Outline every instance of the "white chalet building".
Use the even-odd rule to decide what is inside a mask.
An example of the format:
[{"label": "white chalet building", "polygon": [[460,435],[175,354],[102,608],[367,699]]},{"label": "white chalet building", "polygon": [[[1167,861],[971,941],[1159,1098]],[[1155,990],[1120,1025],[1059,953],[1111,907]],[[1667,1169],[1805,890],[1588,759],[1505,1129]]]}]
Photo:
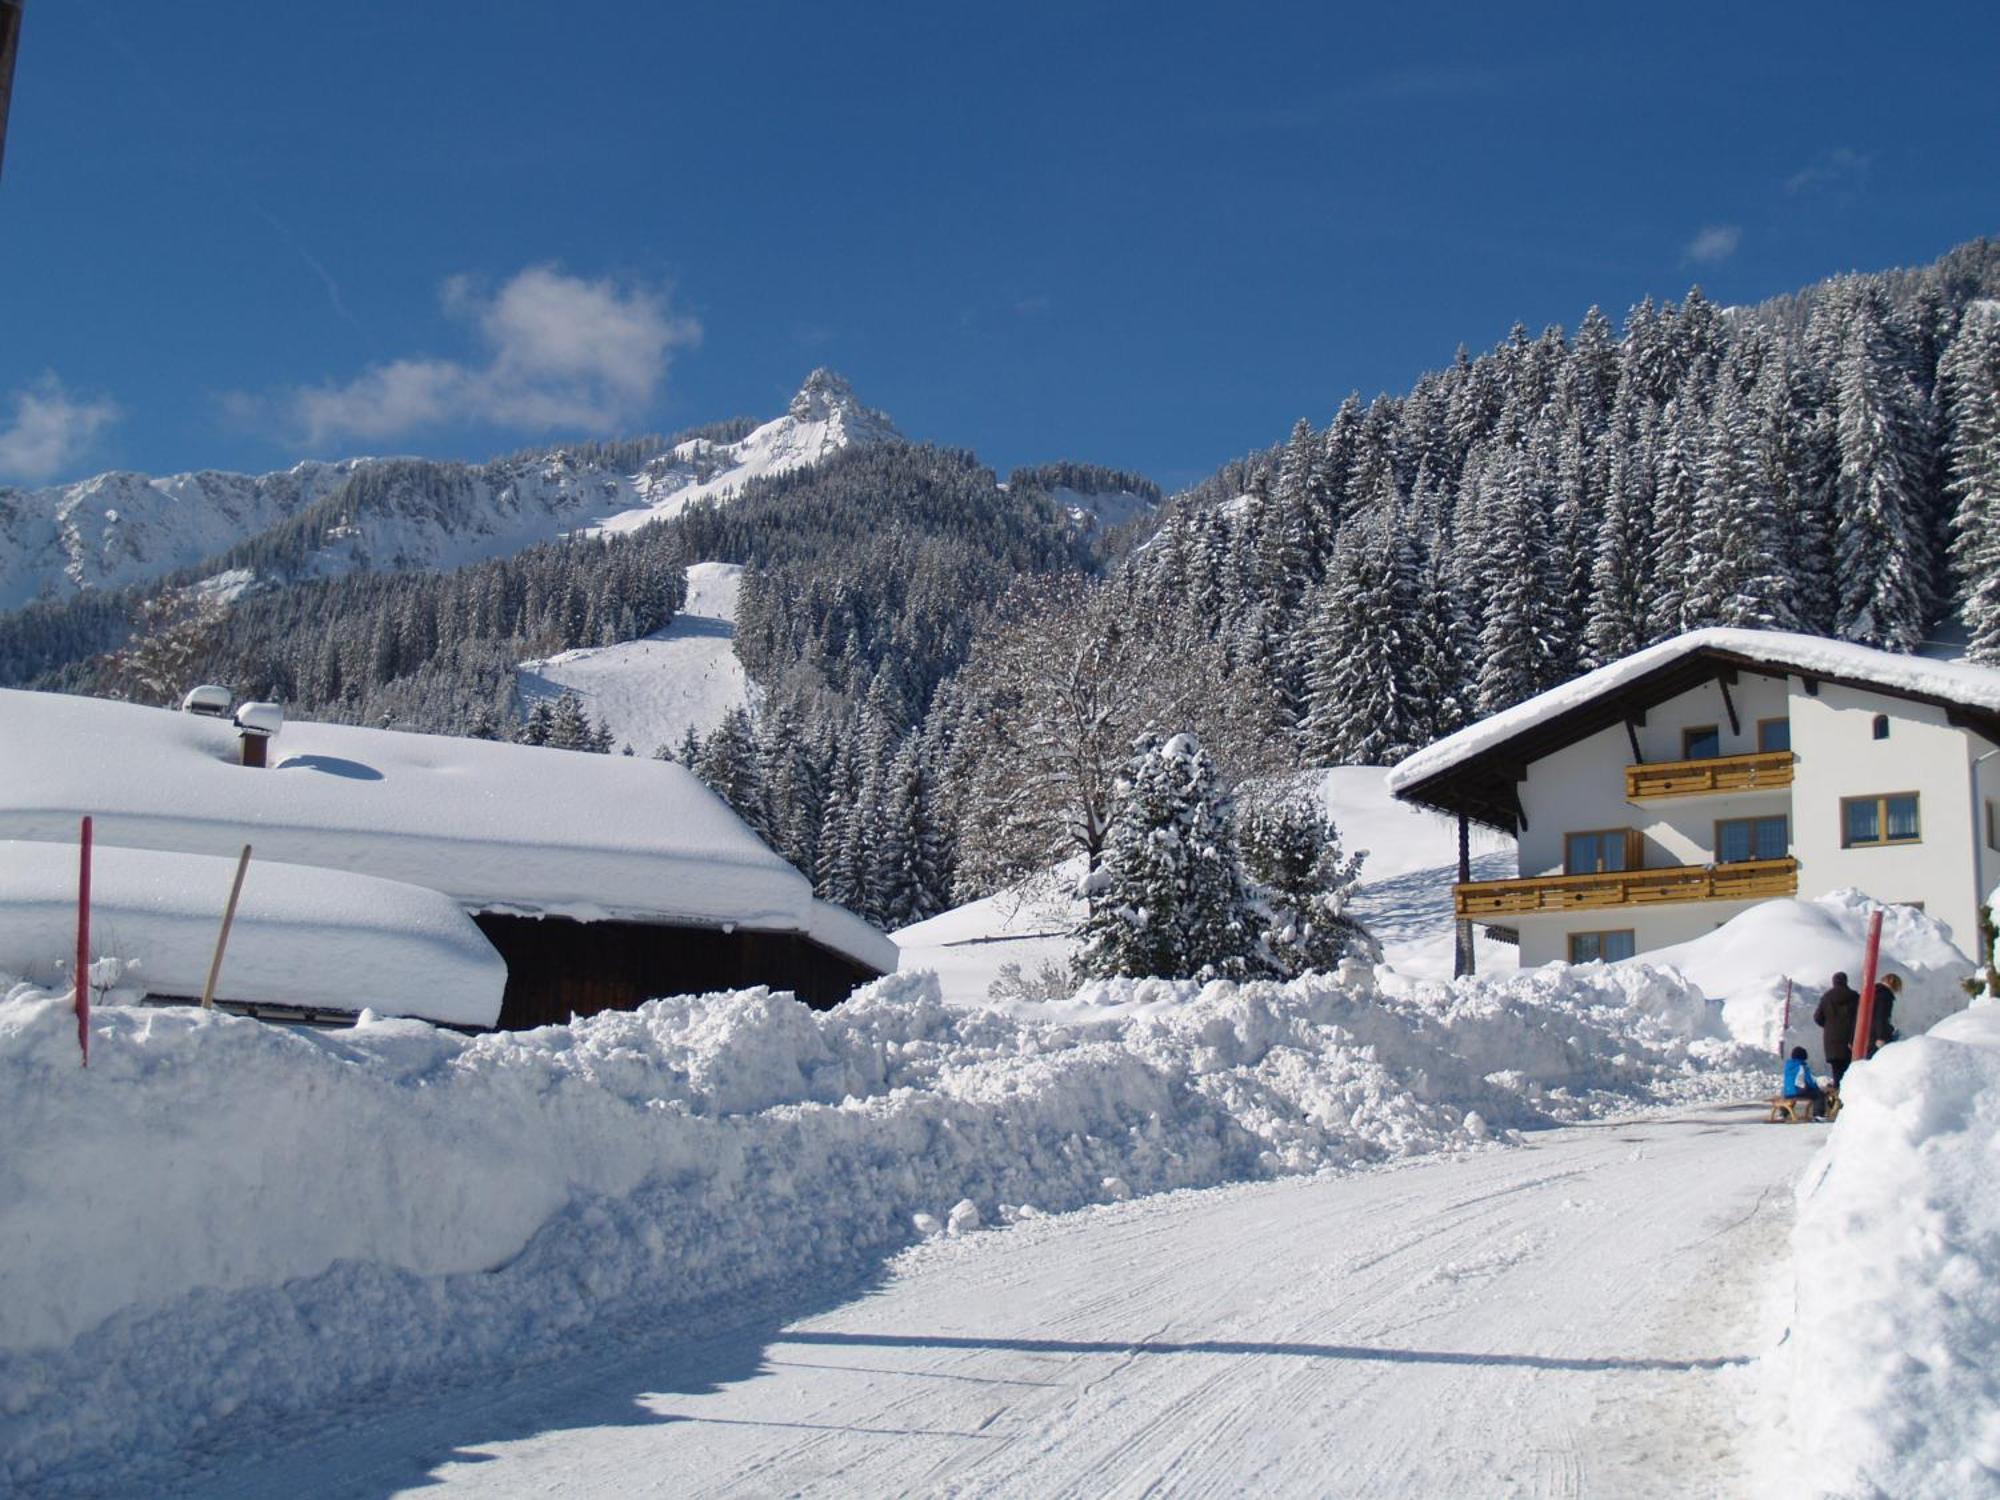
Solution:
[{"label": "white chalet building", "polygon": [[1463,860],[1454,899],[1458,919],[1519,940],[1522,965],[1621,958],[1696,938],[1761,900],[1854,887],[1883,902],[1917,905],[1948,925],[1962,951],[1977,950],[1979,905],[2000,877],[2000,670],[1905,656],[1815,637],[1779,632],[1707,628],[1663,642],[1483,720],[1411,756],[1388,773],[1394,795],[1459,817],[1487,824],[1517,837],[1518,879],[1469,881]]}]

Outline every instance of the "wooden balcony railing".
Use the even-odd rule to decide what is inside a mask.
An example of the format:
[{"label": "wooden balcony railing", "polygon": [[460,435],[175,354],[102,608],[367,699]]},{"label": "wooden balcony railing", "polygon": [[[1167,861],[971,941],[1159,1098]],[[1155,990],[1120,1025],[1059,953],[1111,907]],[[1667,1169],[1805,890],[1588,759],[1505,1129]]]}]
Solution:
[{"label": "wooden balcony railing", "polygon": [[1703,866],[1690,866],[1462,883],[1454,886],[1455,913],[1461,919],[1588,909],[1625,907],[1705,900],[1759,900],[1796,894],[1797,860],[1788,858]]},{"label": "wooden balcony railing", "polygon": [[1790,787],[1793,780],[1794,753],[1788,750],[1690,760],[1629,765],[1625,768],[1626,798],[1631,801]]}]

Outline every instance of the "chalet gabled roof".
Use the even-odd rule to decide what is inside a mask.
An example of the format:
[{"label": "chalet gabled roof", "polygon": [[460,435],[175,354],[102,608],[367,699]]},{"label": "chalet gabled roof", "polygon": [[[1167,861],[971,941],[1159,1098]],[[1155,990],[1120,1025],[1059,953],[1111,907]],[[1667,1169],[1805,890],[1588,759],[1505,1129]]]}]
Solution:
[{"label": "chalet gabled roof", "polygon": [[1405,759],[1388,771],[1388,787],[1398,797],[1518,833],[1521,822],[1517,786],[1527,764],[1644,712],[1705,682],[1734,672],[1791,675],[1868,690],[1944,708],[1958,722],[2000,745],[2000,670],[1898,654],[1838,641],[1786,632],[1709,628],[1661,642],[1477,722]]},{"label": "chalet gabled roof", "polygon": [[268,770],[237,765],[237,731],[228,721],[78,696],[0,689],[0,839],[63,841],[74,838],[79,815],[92,814],[104,845],[230,856],[248,841],[261,859],[372,875],[444,892],[472,911],[794,931],[880,972],[894,971],[897,950],[886,936],[846,913],[823,910],[810,885],[687,769],[674,763],[294,720],[270,742]]}]

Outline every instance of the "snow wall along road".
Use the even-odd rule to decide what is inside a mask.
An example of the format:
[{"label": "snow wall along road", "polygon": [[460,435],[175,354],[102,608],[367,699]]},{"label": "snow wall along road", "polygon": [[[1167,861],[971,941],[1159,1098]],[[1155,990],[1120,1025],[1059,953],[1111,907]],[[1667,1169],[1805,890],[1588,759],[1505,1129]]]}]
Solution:
[{"label": "snow wall along road", "polygon": [[91,1068],[78,1068],[73,1019],[60,997],[0,982],[0,1091],[9,1107],[0,1145],[0,1489],[86,1490],[139,1480],[191,1445],[253,1441],[259,1426],[341,1399],[476,1377],[600,1337],[686,1326],[715,1300],[791,1284],[837,1285],[915,1237],[914,1215],[988,1222],[1140,1193],[1503,1144],[1511,1131],[1680,1098],[1742,1090],[1770,1064],[1726,1039],[1716,1005],[1671,972],[1594,965],[1382,992],[1371,973],[1278,984],[1095,986],[1108,1020],[1067,1025],[943,1006],[931,975],[891,977],[824,1015],[762,990],[666,1001],[533,1032],[466,1037],[401,1020],[309,1033],[191,1009],[107,1007],[94,1016]]}]

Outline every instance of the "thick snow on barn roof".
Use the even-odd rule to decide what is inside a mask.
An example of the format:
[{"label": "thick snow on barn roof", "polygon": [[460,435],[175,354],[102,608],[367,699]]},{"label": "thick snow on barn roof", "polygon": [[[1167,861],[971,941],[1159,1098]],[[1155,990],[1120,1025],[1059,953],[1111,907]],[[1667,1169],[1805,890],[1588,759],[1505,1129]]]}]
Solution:
[{"label": "thick snow on barn roof", "polygon": [[1441,776],[1539,731],[1561,729],[1560,721],[1573,721],[1577,739],[1599,727],[1587,712],[1603,700],[1654,686],[1667,697],[1681,690],[1677,669],[1703,661],[1784,672],[1879,689],[1890,694],[1973,711],[1983,718],[2000,717],[2000,671],[1967,663],[1920,658],[1804,634],[1716,627],[1686,633],[1630,655],[1466,727],[1403,760],[1388,772],[1388,786],[1396,795],[1406,795]]},{"label": "thick snow on barn roof", "polygon": [[[218,985],[220,998],[357,1013],[365,1008],[459,1025],[492,1026],[499,1016],[507,974],[504,962],[462,907],[436,890],[346,872],[275,863],[252,857]],[[192,1000],[203,990],[236,863],[232,858],[97,845],[92,859],[93,952],[132,964],[113,984],[157,996]],[[67,986],[54,961],[74,953],[79,855],[73,843],[0,841],[0,971]]]},{"label": "thick snow on barn roof", "polygon": [[809,884],[684,767],[672,763],[310,722],[289,722],[271,743],[268,770],[241,766],[237,731],[227,721],[68,695],[0,689],[0,839],[72,840],[80,814],[94,814],[98,840],[111,845],[229,855],[250,841],[260,858],[379,876],[444,892],[472,910],[599,919],[616,918],[799,932],[882,973],[895,969],[895,945],[864,922],[814,901]]}]

